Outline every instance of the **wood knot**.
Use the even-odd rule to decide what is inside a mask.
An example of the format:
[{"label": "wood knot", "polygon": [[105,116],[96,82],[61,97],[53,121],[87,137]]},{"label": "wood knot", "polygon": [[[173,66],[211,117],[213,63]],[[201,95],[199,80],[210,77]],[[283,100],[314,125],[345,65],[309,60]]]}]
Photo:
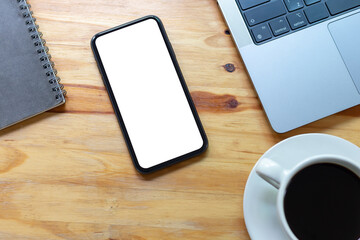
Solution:
[{"label": "wood knot", "polygon": [[195,91],[191,93],[192,98],[195,104],[198,111],[214,112],[218,112],[227,113],[241,111],[239,107],[240,103],[238,101],[235,96],[227,94],[223,95],[219,95],[208,92],[199,91]]},{"label": "wood knot", "polygon": [[223,32],[227,35],[230,35],[230,31],[228,29]]},{"label": "wood knot", "polygon": [[229,100],[226,102],[228,108],[229,108],[233,109],[238,107],[239,103],[235,98],[233,98]]},{"label": "wood knot", "polygon": [[223,66],[225,70],[231,73],[235,71],[236,68],[235,68],[234,64],[229,63]]}]

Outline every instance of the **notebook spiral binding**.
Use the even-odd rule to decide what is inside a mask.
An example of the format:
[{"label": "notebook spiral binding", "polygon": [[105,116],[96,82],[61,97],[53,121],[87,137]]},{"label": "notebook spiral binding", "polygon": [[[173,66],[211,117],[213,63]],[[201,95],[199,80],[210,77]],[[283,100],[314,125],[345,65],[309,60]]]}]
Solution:
[{"label": "notebook spiral binding", "polygon": [[37,49],[37,53],[40,55],[39,59],[42,64],[44,70],[49,70],[45,73],[48,78],[48,81],[51,86],[52,91],[54,91],[56,100],[61,100],[65,97],[67,92],[64,89],[64,85],[60,84],[61,79],[57,75],[57,71],[54,67],[54,63],[51,59],[51,55],[49,53],[49,47],[45,46],[46,42],[42,37],[42,33],[38,31],[39,26],[35,24],[36,20],[33,16],[33,12],[30,10],[31,6],[26,0],[15,0],[19,5],[22,15],[25,20],[25,24],[28,26],[28,30],[30,34],[31,39],[34,41],[34,45]]}]

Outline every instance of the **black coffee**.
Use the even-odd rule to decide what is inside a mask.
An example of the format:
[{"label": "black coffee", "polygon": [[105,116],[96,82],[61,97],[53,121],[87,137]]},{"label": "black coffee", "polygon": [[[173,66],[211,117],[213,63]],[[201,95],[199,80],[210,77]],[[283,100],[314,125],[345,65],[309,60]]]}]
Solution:
[{"label": "black coffee", "polygon": [[318,164],[307,167],[294,176],[287,188],[284,203],[285,216],[290,227],[294,234],[301,240],[356,240],[360,239],[360,178],[351,171],[338,165],[325,163],[327,164]]}]

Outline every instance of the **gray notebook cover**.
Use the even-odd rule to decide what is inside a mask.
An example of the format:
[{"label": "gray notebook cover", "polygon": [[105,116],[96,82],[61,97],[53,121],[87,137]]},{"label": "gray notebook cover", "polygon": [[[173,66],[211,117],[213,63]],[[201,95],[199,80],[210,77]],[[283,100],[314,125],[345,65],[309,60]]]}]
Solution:
[{"label": "gray notebook cover", "polygon": [[25,0],[0,0],[0,129],[1,129],[58,106],[65,102],[62,85],[58,83],[59,78],[56,77],[56,72],[53,68],[45,47],[39,34],[28,6]]}]

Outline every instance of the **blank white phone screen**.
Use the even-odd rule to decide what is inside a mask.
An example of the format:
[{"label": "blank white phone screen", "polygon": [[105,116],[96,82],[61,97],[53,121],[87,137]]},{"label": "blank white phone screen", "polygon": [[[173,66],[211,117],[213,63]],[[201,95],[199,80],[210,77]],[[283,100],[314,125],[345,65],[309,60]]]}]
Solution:
[{"label": "blank white phone screen", "polygon": [[203,140],[189,105],[158,25],[154,19],[148,19],[141,22],[101,36],[97,38],[95,43],[113,92],[139,164],[143,168],[149,168],[172,159],[200,149],[203,145]]}]

